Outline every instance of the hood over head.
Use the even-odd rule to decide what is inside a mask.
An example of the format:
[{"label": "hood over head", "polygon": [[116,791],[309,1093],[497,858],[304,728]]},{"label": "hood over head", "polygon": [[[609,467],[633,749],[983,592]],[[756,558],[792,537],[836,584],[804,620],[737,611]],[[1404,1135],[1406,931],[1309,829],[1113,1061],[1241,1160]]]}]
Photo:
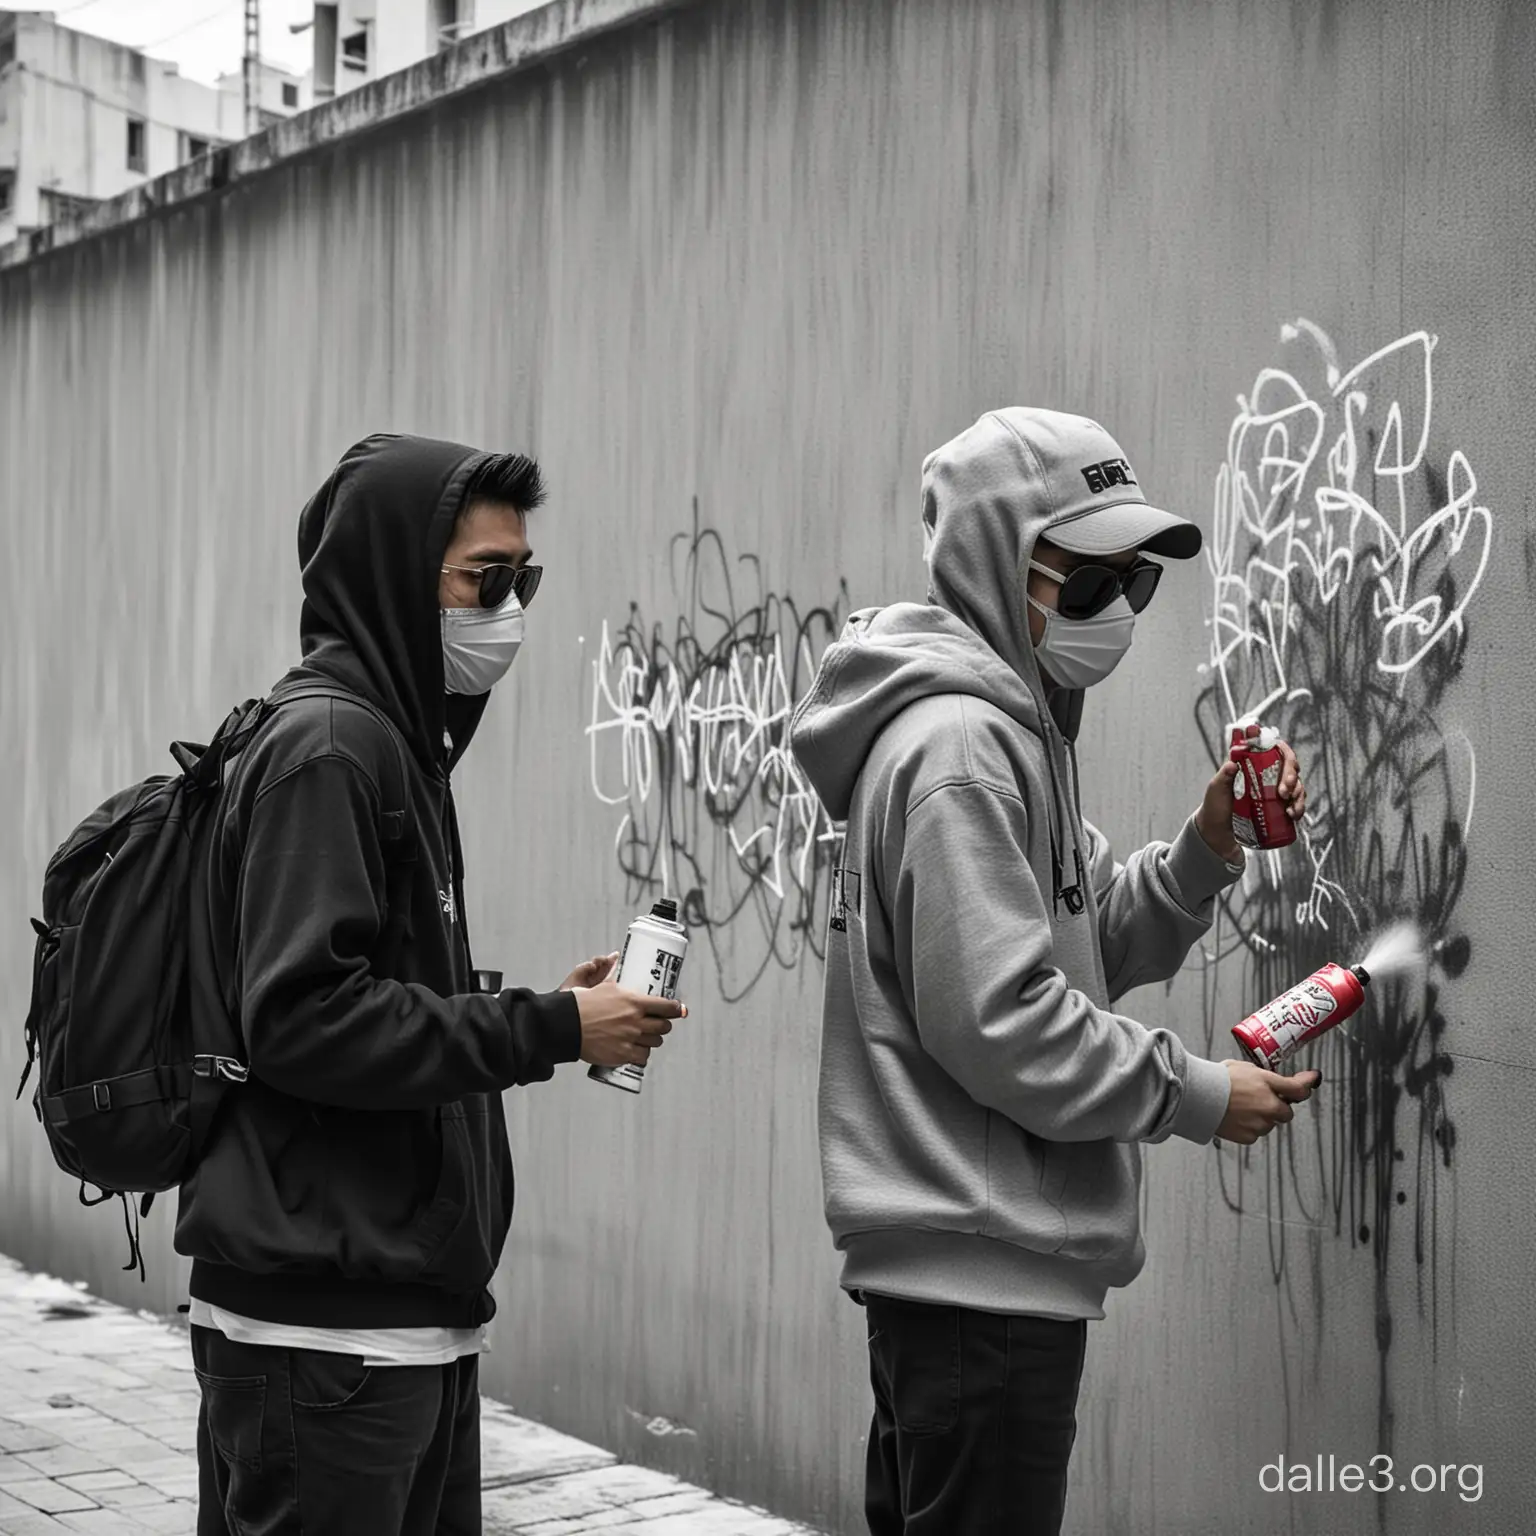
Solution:
[{"label": "hood over head", "polygon": [[[1156,519],[1166,549],[1190,536],[1169,528],[1183,521],[1145,508],[1127,467],[1118,484],[1103,473],[1086,475],[1081,494],[1072,488],[1079,469],[1102,471],[1106,463],[1126,464],[1103,427],[1082,416],[1022,407],[992,411],[926,458],[922,470],[922,524],[929,579],[926,605],[908,603],[854,613],[839,640],[827,649],[813,687],[795,713],[791,728],[793,752],[834,820],[845,820],[858,777],[876,737],[901,710],[927,694],[957,691],[985,698],[1045,741],[1052,782],[1052,841],[1058,865],[1079,842],[1078,819],[1066,787],[1065,741],[1075,737],[1083,693],[1048,684],[1037,663],[1029,631],[1026,595],[1029,561],[1039,538],[1055,524],[1080,524],[1108,502],[1122,509],[1131,498],[1140,508],[1117,515]],[[1101,451],[1104,457],[1087,466],[1076,461]],[[1111,489],[1096,506],[1096,486]]]},{"label": "hood over head", "polygon": [[396,723],[417,757],[432,770],[442,767],[445,728],[454,742],[450,765],[463,754],[483,713],[489,695],[449,696],[445,690],[439,593],[439,569],[474,476],[495,455],[458,444],[413,436],[375,434],[351,447],[301,513],[297,537],[303,589],[301,635],[304,671],[323,673],[369,699]]}]

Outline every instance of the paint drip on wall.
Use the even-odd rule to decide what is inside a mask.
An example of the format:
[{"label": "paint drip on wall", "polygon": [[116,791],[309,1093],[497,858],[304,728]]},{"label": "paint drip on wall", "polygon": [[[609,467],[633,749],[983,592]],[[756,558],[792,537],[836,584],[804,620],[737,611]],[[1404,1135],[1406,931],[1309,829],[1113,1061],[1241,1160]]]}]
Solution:
[{"label": "paint drip on wall", "polygon": [[1429,951],[1429,966],[1387,965],[1356,1020],[1318,1041],[1294,1065],[1322,1067],[1326,1080],[1317,1115],[1293,1128],[1311,1148],[1261,1146],[1220,1167],[1225,1199],[1234,1210],[1265,1215],[1283,1325],[1298,1326],[1323,1304],[1311,1260],[1295,1248],[1329,1234],[1369,1256],[1374,1276],[1380,1437],[1390,1436],[1389,1354],[1401,1307],[1389,1287],[1390,1257],[1407,1242],[1417,1263],[1416,1315],[1433,1331],[1440,1318],[1443,1175],[1454,1159],[1450,982],[1468,966],[1472,948],[1458,916],[1477,792],[1473,743],[1449,721],[1449,690],[1462,668],[1472,611],[1489,559],[1494,524],[1465,453],[1433,448],[1433,335],[1417,330],[1344,369],[1331,339],[1309,320],[1281,327],[1286,366],[1264,367],[1240,403],[1215,482],[1214,533],[1207,546],[1210,646],[1196,712],[1206,742],[1224,747],[1223,722],[1255,714],[1280,728],[1299,754],[1310,803],[1298,843],[1283,852],[1251,856],[1243,881],[1224,903],[1206,955],[1205,1023],[1208,1054],[1223,1055],[1236,967],[1243,1006],[1276,996],[1326,962],[1353,960],[1399,919]]}]

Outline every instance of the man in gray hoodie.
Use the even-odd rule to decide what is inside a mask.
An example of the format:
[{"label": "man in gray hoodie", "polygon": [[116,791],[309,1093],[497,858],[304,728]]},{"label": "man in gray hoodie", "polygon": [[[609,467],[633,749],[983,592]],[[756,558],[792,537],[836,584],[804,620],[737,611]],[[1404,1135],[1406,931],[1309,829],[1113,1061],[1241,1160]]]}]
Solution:
[{"label": "man in gray hoodie", "polygon": [[[825,981],[818,1117],[827,1220],[845,1260],[840,1285],[866,1307],[875,1407],[868,1448],[866,1511],[872,1536],[976,1536],[1060,1531],[1087,1320],[1102,1318],[1107,1288],[1130,1284],[1145,1262],[1138,1212],[1141,1141],[1252,1142],[1288,1120],[1319,1080],[1192,1056],[1176,1036],[1110,1011],[1130,988],[1171,977],[1213,920],[1215,898],[1245,867],[1231,830],[1233,762],[1225,764],[1172,844],[1154,843],[1119,864],[1080,810],[1073,743],[1085,688],[1114,670],[1161,575],[1147,554],[1187,560],[1201,549],[1197,526],[1148,505],[1121,448],[1097,422],[1057,412],[1012,407],[990,413],[924,461],[922,501],[930,602],[858,611],[826,656],[791,725],[792,751],[846,837],[834,882]],[[1297,818],[1306,798],[1289,748],[1280,790]]]}]

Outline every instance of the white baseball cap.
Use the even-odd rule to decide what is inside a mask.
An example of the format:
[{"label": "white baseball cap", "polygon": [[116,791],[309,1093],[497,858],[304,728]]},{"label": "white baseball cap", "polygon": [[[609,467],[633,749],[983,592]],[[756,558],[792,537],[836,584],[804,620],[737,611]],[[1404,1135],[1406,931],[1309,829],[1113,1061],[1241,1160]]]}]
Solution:
[{"label": "white baseball cap", "polygon": [[1199,554],[1204,537],[1196,523],[1149,505],[1121,447],[1097,421],[1078,415],[1027,407],[1010,407],[993,413],[1016,434],[1036,461],[1053,510],[1040,536],[1068,552],[1083,555],[1107,555],[1134,550],[1174,559],[1190,559]]}]

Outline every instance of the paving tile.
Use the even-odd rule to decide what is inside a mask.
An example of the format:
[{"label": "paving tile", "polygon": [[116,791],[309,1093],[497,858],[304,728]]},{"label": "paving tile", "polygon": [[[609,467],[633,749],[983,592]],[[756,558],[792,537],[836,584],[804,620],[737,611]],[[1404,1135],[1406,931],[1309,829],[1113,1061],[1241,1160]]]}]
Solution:
[{"label": "paving tile", "polygon": [[75,1492],[47,1478],[41,1478],[33,1481],[9,1484],[5,1490],[8,1496],[44,1513],[59,1513],[98,1507],[92,1496]]},{"label": "paving tile", "polygon": [[482,1463],[488,1484],[612,1464],[616,1460],[610,1452],[513,1414],[498,1404],[487,1402],[482,1404],[481,1425]]},{"label": "paving tile", "polygon": [[41,1513],[12,1517],[0,1517],[0,1536],[50,1536],[57,1536],[61,1533],[66,1533],[68,1528],[52,1517]]},{"label": "paving tile", "polygon": [[51,1449],[21,1453],[19,1459],[44,1477],[53,1478],[74,1474],[113,1470],[100,1456],[73,1446],[66,1445]]},{"label": "paving tile", "polygon": [[196,1472],[196,1457],[173,1452],[161,1445],[161,1455],[136,1461],[129,1469],[140,1482],[152,1483],[159,1479],[172,1478],[190,1471]]},{"label": "paving tile", "polygon": [[60,1443],[59,1438],[47,1431],[6,1421],[0,1421],[0,1453],[9,1454],[52,1448]]},{"label": "paving tile", "polygon": [[127,1536],[132,1527],[127,1524],[127,1518],[119,1510],[99,1509],[62,1514],[57,1517],[61,1525],[70,1530],[87,1533],[91,1536]]},{"label": "paving tile", "polygon": [[196,1507],[194,1503],[180,1502],[169,1502],[131,1510],[131,1516],[137,1526],[167,1536],[195,1536],[196,1526]]},{"label": "paving tile", "polygon": [[599,1514],[613,1513],[614,1505],[592,1489],[568,1486],[574,1479],[549,1479],[486,1490],[481,1497],[488,1519],[493,1512],[497,1520],[512,1523],[507,1527],[520,1529],[526,1525],[553,1520],[579,1520]]},{"label": "paving tile", "polygon": [[555,1520],[528,1525],[519,1521],[514,1525],[487,1525],[485,1529],[496,1536],[513,1533],[517,1536],[584,1536],[584,1533],[605,1532],[620,1524],[631,1523],[629,1514],[623,1510],[611,1509],[589,1517]]},{"label": "paving tile", "polygon": [[152,1480],[147,1478],[141,1480],[147,1486],[156,1490],[169,1499],[188,1498],[196,1498],[198,1490],[198,1475],[195,1467],[192,1471],[171,1477],[160,1477]]},{"label": "paving tile", "polygon": [[95,1495],[101,1490],[122,1488],[134,1485],[135,1480],[125,1472],[115,1471],[91,1472],[58,1477],[57,1481],[76,1491]]},{"label": "paving tile", "polygon": [[137,1482],[124,1487],[102,1488],[91,1491],[91,1495],[103,1507],[132,1512],[140,1507],[165,1504],[169,1500],[159,1491]]},{"label": "paving tile", "polygon": [[164,1448],[186,1455],[195,1455],[197,1443],[197,1428],[195,1415],[184,1422],[168,1425],[163,1428],[152,1431],[153,1438]]},{"label": "paving tile", "polygon": [[181,1454],[157,1438],[140,1430],[124,1425],[115,1425],[110,1428],[80,1433],[71,1437],[71,1443],[99,1453],[116,1465],[121,1465],[132,1471],[137,1465],[149,1462],[163,1462],[169,1454]]}]

